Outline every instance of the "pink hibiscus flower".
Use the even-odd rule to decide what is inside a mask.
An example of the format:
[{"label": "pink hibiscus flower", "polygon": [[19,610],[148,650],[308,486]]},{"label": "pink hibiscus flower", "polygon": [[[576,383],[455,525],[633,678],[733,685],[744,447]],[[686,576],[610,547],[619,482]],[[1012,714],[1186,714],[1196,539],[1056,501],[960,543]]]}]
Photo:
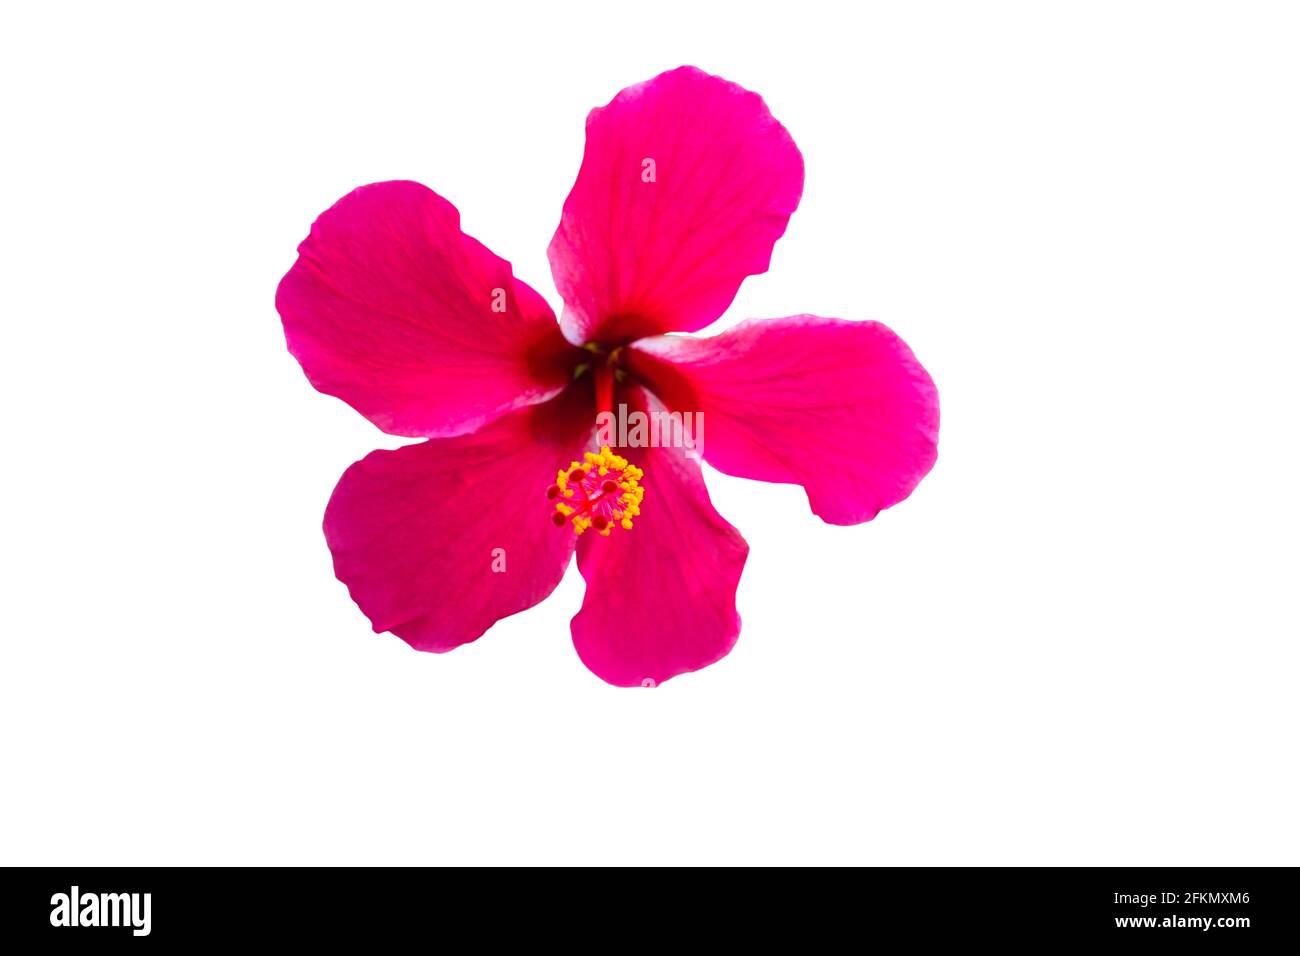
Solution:
[{"label": "pink hibiscus flower", "polygon": [[513,276],[510,264],[461,231],[456,207],[419,183],[387,182],[357,188],[320,216],[276,294],[289,348],[316,389],[344,400],[387,433],[428,439],[394,450],[375,451],[345,471],[328,505],[323,525],[336,573],[377,632],[389,630],[418,650],[444,652],[476,639],[498,620],[539,603],[559,584],[575,550],[587,595],[570,628],[577,652],[589,670],[616,686],[652,685],[715,662],[730,652],[741,627],[734,599],[749,545],[712,506],[697,459],[679,447],[601,447],[595,443],[597,413],[614,410],[699,412],[708,426],[702,458],[727,475],[803,485],[813,512],[832,525],[864,522],[907,497],[936,461],[938,402],[933,382],[905,344],[882,324],[805,315],[745,322],[711,339],[668,335],[700,330],[723,315],[745,277],[764,272],[802,192],[803,163],[793,140],[756,93],[686,66],[622,91],[587,117],[585,154],[548,255],[565,308],[559,323],[540,294]]}]

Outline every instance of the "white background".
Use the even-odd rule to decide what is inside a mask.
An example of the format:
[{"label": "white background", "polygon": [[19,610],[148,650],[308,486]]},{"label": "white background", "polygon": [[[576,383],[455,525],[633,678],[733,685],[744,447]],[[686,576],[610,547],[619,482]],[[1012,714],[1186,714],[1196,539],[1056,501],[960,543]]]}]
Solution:
[{"label": "white background", "polygon": [[[0,14],[0,203],[3,606],[0,610],[0,862],[29,864],[466,863],[1297,864],[1297,359],[1300,311],[1300,31],[1294,5],[1261,3],[713,4],[637,4],[346,6],[34,5]],[[885,321],[909,342],[940,386],[943,416],[939,465],[909,500],[863,527],[830,528],[811,516],[801,490],[709,475],[715,503],[752,544],[738,599],[745,628],[730,658],[652,691],[609,688],[580,665],[567,631],[583,590],[574,567],[551,599],[450,655],[423,655],[371,629],[334,577],[319,521],[342,469],[389,439],[341,403],[314,392],[285,349],[273,293],[315,215],[358,184],[395,177],[422,180],[459,206],[466,226],[559,308],[544,253],[581,157],[584,115],[626,85],[689,62],[761,92],[806,156],[807,190],[767,274],[747,281],[726,320],[802,312]]]}]

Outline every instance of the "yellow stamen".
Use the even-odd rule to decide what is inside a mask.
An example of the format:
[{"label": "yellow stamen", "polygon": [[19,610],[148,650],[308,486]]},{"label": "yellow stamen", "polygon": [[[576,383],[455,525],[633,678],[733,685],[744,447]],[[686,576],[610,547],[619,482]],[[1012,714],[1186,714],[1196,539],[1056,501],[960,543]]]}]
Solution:
[{"label": "yellow stamen", "polygon": [[[631,530],[634,518],[638,516],[645,492],[640,482],[644,476],[642,469],[629,464],[626,458],[614,453],[606,445],[597,452],[586,452],[581,463],[575,460],[557,472],[556,484],[561,500],[555,502],[554,511],[565,520],[557,519],[558,525],[569,524],[578,536],[590,529],[607,538],[616,525],[624,530]],[[555,487],[548,494],[555,496]]]}]

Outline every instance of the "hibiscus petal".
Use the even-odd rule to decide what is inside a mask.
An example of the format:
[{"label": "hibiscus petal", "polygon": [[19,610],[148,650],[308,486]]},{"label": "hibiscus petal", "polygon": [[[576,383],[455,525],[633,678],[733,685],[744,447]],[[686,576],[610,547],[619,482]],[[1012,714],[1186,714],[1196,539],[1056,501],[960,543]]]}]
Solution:
[{"label": "hibiscus petal", "polygon": [[299,248],[299,258],[280,283],[276,299],[290,350],[318,390],[342,399],[388,433],[405,436],[444,436],[466,433],[510,410],[554,397],[567,383],[573,349],[564,342],[549,306],[534,290],[513,277],[511,266],[461,231],[457,208],[421,184],[396,180],[355,189],[320,216]]},{"label": "hibiscus petal", "polygon": [[554,278],[566,305],[561,325],[570,341],[615,343],[674,330],[693,331],[709,325],[727,309],[745,276],[766,272],[773,247],[797,206],[803,186],[803,160],[795,144],[758,95],[692,67],[682,67],[621,91],[607,106],[593,110],[587,119],[585,152],[577,180],[564,205],[562,220],[548,250]]},{"label": "hibiscus petal", "polygon": [[509,414],[470,435],[430,440],[389,451],[377,450],[345,471],[326,509],[324,529],[337,575],[378,632],[390,630],[418,650],[442,652],[479,638],[495,621],[541,602],[559,583],[575,546],[572,531],[554,527],[545,493],[559,467],[585,444],[593,423],[590,393],[575,388],[553,401]]},{"label": "hibiscus petal", "polygon": [[883,324],[801,315],[778,319],[750,320],[712,338],[663,337],[641,341],[628,351],[629,366],[672,409],[703,412],[705,460],[726,474],[767,481],[799,484],[805,487],[813,512],[831,524],[846,525],[866,521],[908,496],[936,461],[939,420],[938,395],[932,380],[905,343]]},{"label": "hibiscus petal", "polygon": [[578,566],[588,584],[583,605],[570,624],[575,648],[587,668],[606,681],[617,686],[653,686],[679,674],[699,669],[724,657],[734,645],[741,628],[734,597],[749,548],[744,538],[712,507],[699,465],[678,448],[620,448],[619,453],[644,470],[646,498],[631,530],[616,529],[606,538],[588,530],[578,542]]}]

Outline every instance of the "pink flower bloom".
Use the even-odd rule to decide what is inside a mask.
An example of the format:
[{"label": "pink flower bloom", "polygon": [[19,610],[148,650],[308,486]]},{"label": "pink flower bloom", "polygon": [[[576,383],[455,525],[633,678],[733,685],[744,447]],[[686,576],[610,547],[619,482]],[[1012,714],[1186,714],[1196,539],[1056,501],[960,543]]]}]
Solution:
[{"label": "pink flower bloom", "polygon": [[574,645],[587,668],[616,686],[648,685],[706,666],[728,654],[740,631],[734,597],[749,546],[710,502],[699,464],[679,447],[596,447],[596,414],[618,407],[702,413],[708,432],[702,458],[729,475],[803,485],[814,513],[833,525],[861,523],[908,496],[937,458],[938,400],[933,382],[905,344],[882,324],[805,315],[748,321],[709,339],[667,334],[704,329],[729,307],[744,277],[764,272],[803,190],[802,155],[758,95],[688,66],[626,89],[588,116],[585,155],[548,254],[565,307],[559,323],[543,298],[512,274],[511,266],[461,231],[456,207],[413,181],[379,183],[354,190],[319,217],[276,293],[289,347],[316,389],[346,401],[387,433],[427,439],[393,451],[377,450],[345,471],[327,507],[324,528],[338,577],[377,631],[391,631],[419,650],[443,652],[479,638],[495,621],[541,602],[557,586],[575,550],[588,590],[571,628]]}]

